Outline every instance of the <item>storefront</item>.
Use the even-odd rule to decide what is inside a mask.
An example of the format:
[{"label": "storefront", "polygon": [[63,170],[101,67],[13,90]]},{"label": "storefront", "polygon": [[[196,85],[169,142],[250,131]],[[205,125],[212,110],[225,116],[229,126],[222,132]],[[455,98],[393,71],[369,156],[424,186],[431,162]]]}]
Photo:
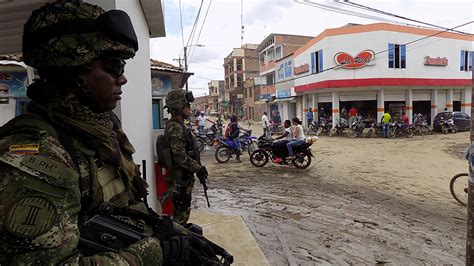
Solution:
[{"label": "storefront", "polygon": [[301,111],[311,108],[316,113],[323,108],[324,112],[330,112],[332,119],[339,119],[342,112],[354,106],[363,117],[375,116],[378,121],[387,110],[397,119],[404,111],[411,119],[414,113],[420,113],[432,120],[437,113],[446,109],[463,111],[470,115],[471,95],[471,74],[474,58],[471,37],[462,34],[442,32],[434,30],[382,23],[363,25],[349,25],[345,27],[326,30],[295,52],[293,56],[294,64],[294,85],[297,101],[301,101]]}]

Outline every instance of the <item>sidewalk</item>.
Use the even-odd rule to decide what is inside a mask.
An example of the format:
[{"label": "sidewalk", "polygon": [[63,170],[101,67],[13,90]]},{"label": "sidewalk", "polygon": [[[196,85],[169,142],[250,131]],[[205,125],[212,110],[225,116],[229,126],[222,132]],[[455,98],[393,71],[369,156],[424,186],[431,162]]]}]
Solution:
[{"label": "sidewalk", "polygon": [[226,249],[234,258],[234,263],[231,265],[239,265],[243,266],[252,265],[258,266],[263,265],[270,265],[253,237],[251,233],[240,216],[231,216],[219,214],[214,214],[196,211],[192,211],[189,223],[194,223],[202,227],[204,232],[204,236],[210,240]]}]

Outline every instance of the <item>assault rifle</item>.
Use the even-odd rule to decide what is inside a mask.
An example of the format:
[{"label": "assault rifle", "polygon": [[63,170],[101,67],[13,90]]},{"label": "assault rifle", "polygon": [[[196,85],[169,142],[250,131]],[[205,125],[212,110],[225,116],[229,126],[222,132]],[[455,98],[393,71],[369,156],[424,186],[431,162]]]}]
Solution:
[{"label": "assault rifle", "polygon": [[153,236],[159,239],[163,251],[164,263],[173,265],[185,262],[199,263],[209,265],[229,265],[233,263],[233,256],[229,254],[226,250],[202,236],[202,229],[196,225],[192,225],[185,228],[173,223],[171,219],[167,216],[160,216],[156,214],[150,215],[131,209],[114,209],[110,203],[105,203],[98,209],[102,212],[89,217],[83,217],[87,220],[81,222],[80,231],[80,239],[78,248],[84,256],[89,256],[103,252],[117,252],[137,242],[142,239],[150,236],[146,234],[143,225],[132,224],[125,219],[121,218],[121,216],[143,221],[153,228]]}]

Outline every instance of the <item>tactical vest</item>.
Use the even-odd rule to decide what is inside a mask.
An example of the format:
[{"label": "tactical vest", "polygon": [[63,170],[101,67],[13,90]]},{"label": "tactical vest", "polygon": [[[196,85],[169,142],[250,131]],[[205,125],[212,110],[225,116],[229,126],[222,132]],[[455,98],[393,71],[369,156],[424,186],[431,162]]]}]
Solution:
[{"label": "tactical vest", "polygon": [[82,144],[80,140],[64,132],[60,129],[56,128],[40,116],[33,114],[26,114],[16,117],[0,128],[0,139],[13,133],[18,132],[27,132],[30,134],[47,134],[55,138],[60,142],[65,153],[69,154],[76,167],[75,171],[79,176],[79,182],[83,204],[82,209],[93,209],[104,202],[110,202],[115,206],[120,208],[129,207],[145,213],[147,213],[146,206],[140,201],[136,200],[137,198],[134,194],[134,189],[125,187],[126,178],[124,171],[112,164],[103,162],[97,155],[96,151],[89,148]]}]

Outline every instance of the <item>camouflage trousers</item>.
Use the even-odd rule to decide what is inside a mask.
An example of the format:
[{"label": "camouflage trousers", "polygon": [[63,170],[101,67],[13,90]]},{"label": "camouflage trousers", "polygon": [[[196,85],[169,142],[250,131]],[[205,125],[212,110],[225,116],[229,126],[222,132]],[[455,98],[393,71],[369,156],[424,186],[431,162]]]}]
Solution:
[{"label": "camouflage trousers", "polygon": [[194,177],[192,176],[183,182],[178,182],[172,194],[174,209],[174,214],[173,219],[177,224],[185,225],[188,221],[190,216],[191,208],[192,192],[194,185]]}]

